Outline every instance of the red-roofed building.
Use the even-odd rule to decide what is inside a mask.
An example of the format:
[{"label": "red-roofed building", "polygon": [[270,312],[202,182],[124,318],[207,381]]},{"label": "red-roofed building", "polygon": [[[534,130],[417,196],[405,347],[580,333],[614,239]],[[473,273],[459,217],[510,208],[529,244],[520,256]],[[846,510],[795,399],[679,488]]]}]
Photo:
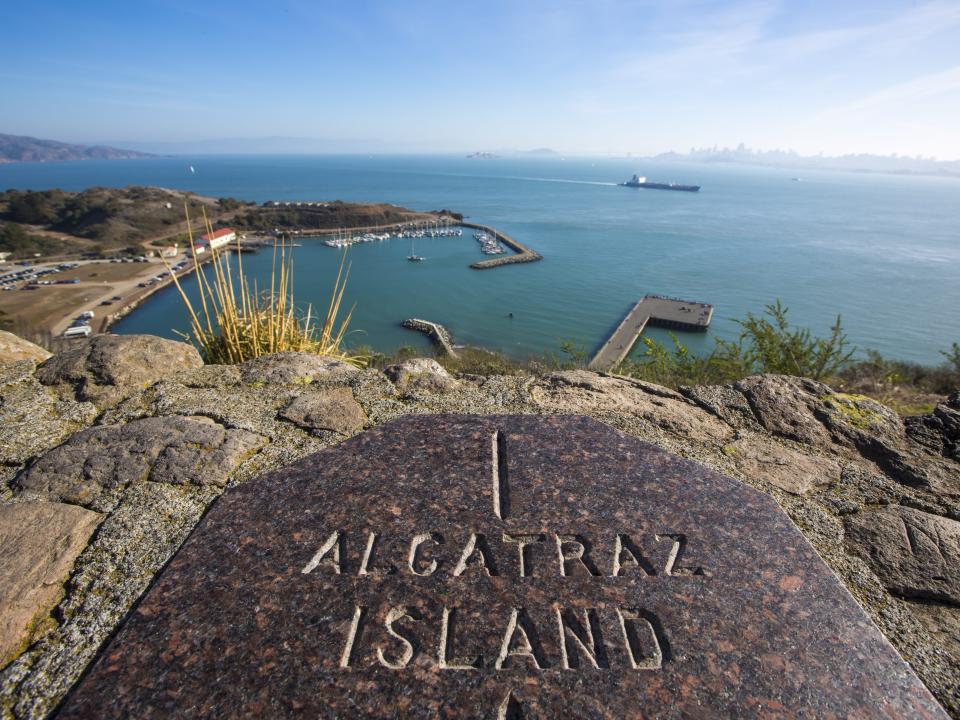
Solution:
[{"label": "red-roofed building", "polygon": [[236,234],[234,230],[230,228],[224,228],[202,236],[196,244],[198,252],[201,252],[200,247],[208,247],[213,251],[228,244],[236,240]]}]

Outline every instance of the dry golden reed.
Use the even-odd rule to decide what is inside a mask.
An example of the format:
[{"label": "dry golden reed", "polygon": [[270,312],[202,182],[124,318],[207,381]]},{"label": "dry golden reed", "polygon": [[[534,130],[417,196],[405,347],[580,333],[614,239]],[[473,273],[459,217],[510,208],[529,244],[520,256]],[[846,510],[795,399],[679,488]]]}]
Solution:
[{"label": "dry golden reed", "polygon": [[[211,258],[207,264],[211,278],[197,256],[188,209],[185,205],[189,240],[199,292],[199,308],[195,308],[171,267],[167,266],[190,318],[190,333],[182,335],[194,343],[207,363],[236,364],[266,354],[289,351],[335,356],[357,366],[365,365],[366,358],[346,352],[342,346],[353,312],[352,306],[341,321],[337,322],[350,269],[343,253],[329,303],[321,323],[311,306],[301,313],[293,302],[293,252],[284,240],[275,241],[269,289],[261,292],[245,275],[239,237],[237,241],[237,277],[234,281],[227,254],[211,248]],[[204,209],[203,218],[207,233],[212,233],[213,229]]]}]

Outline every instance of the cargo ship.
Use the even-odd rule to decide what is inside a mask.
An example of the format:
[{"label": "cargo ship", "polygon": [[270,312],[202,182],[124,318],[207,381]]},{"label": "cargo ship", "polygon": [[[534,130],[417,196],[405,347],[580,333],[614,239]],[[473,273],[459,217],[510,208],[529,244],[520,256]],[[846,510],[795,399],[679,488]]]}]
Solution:
[{"label": "cargo ship", "polygon": [[692,192],[698,192],[701,186],[697,185],[685,185],[674,183],[663,183],[649,182],[646,177],[635,175],[629,180],[618,185],[628,187],[651,189],[670,190]]}]

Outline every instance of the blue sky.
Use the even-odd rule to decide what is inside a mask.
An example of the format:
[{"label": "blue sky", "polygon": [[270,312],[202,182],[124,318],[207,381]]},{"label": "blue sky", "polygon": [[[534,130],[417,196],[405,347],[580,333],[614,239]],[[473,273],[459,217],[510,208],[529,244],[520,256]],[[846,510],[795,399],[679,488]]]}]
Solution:
[{"label": "blue sky", "polygon": [[5,3],[0,13],[0,131],[80,142],[169,142],[276,137],[303,138],[304,149],[380,152],[407,152],[550,147],[569,153],[648,153],[716,144],[792,148],[805,153],[878,152],[960,159],[960,1],[888,0],[659,0],[378,2],[166,0],[114,2],[31,0]]}]

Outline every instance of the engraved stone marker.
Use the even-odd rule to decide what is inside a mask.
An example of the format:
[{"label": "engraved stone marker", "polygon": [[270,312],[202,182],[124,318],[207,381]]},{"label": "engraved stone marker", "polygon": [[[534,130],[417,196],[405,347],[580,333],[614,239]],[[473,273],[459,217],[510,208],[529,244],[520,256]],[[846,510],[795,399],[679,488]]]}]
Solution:
[{"label": "engraved stone marker", "polygon": [[553,718],[888,717],[947,718],[945,713],[776,505],[772,498],[584,417],[408,416],[224,493],[60,710],[60,718],[291,717]]}]

